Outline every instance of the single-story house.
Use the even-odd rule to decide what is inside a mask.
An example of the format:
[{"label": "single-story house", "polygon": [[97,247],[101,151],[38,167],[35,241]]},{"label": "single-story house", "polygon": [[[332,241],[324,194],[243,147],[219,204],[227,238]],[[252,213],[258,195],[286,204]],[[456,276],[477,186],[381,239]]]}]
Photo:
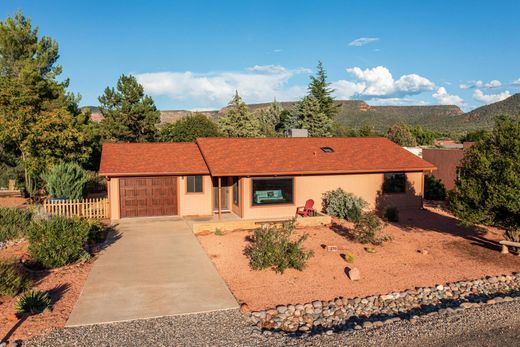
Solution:
[{"label": "single-story house", "polygon": [[107,177],[108,193],[112,219],[147,216],[199,216],[226,213],[232,213],[244,219],[280,218],[294,216],[297,206],[303,206],[308,199],[314,199],[316,209],[321,210],[322,196],[326,191],[341,188],[365,199],[373,209],[391,205],[400,208],[418,208],[422,206],[424,174],[435,169],[434,165],[418,157],[385,138],[379,137],[359,138],[200,138],[194,143],[131,143],[104,144],[101,158],[100,175]]}]

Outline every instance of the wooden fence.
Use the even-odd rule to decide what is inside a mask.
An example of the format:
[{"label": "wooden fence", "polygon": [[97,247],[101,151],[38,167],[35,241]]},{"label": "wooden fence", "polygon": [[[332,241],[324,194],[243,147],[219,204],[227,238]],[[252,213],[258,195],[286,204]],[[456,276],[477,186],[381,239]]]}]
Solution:
[{"label": "wooden fence", "polygon": [[86,218],[102,219],[109,218],[109,203],[107,198],[93,198],[95,199],[72,200],[67,200],[49,199],[45,200],[43,205],[46,212],[52,216],[59,216],[72,217],[74,216]]}]

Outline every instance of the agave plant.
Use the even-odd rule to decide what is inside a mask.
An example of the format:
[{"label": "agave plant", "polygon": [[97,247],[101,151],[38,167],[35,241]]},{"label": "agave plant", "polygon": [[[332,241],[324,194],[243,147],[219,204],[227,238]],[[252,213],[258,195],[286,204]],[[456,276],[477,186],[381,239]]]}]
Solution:
[{"label": "agave plant", "polygon": [[51,309],[51,301],[47,293],[37,290],[32,290],[22,294],[18,300],[16,304],[16,310],[18,314],[29,314],[31,315],[41,313],[47,309]]}]

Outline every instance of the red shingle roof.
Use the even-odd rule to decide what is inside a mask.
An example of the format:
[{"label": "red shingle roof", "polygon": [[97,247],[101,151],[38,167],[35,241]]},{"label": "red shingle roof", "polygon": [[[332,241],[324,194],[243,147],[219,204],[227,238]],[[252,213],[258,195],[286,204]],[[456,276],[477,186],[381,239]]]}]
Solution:
[{"label": "red shingle roof", "polygon": [[[212,176],[218,176],[312,174],[400,171],[418,171],[435,169],[434,165],[418,157],[387,139],[382,137],[367,137],[363,138],[200,138],[196,140]],[[320,147],[330,147],[334,149],[334,153],[325,153]]]},{"label": "red shingle roof", "polygon": [[206,174],[209,172],[196,143],[122,143],[114,144],[110,143],[103,145],[99,174],[109,176],[118,175],[131,175],[135,174],[150,175],[155,174],[159,175],[164,174]]}]

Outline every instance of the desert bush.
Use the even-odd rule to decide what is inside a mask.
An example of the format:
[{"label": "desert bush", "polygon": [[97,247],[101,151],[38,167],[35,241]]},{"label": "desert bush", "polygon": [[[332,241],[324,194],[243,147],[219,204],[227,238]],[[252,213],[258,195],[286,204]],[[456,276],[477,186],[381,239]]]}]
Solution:
[{"label": "desert bush", "polygon": [[360,197],[358,197],[351,193],[347,192],[340,188],[323,193],[323,210],[329,215],[356,222],[361,216],[364,208],[368,206],[368,203]]},{"label": "desert bush", "polygon": [[425,175],[424,179],[425,187],[424,185],[425,192],[424,190],[425,199],[430,200],[446,200],[446,190],[444,185],[440,180],[436,178],[432,175]]},{"label": "desert bush", "polygon": [[85,187],[91,178],[86,170],[85,170],[79,165],[75,163],[65,162],[61,162],[48,171],[42,174],[42,178],[45,183],[45,189],[53,198],[78,199],[83,198],[85,193]]},{"label": "desert bush", "polygon": [[30,282],[17,264],[15,260],[2,260],[0,263],[0,296],[14,296],[25,290],[30,286]]},{"label": "desert bush", "polygon": [[386,241],[391,239],[391,237],[382,233],[384,226],[383,221],[373,212],[369,212],[367,213],[363,213],[361,217],[355,224],[355,234],[354,236],[356,240],[364,244],[369,243],[375,245],[379,245]]},{"label": "desert bush", "polygon": [[301,271],[304,267],[308,259],[313,255],[312,251],[303,249],[302,245],[308,235],[303,235],[294,240],[291,239],[295,229],[295,220],[285,223],[280,227],[273,224],[267,225],[255,230],[252,240],[252,245],[245,251],[250,260],[251,267],[255,270],[260,270],[268,268],[272,268],[277,272],[282,273],[288,268],[293,268]]},{"label": "desert bush", "polygon": [[385,209],[383,216],[387,221],[392,222],[398,222],[399,220],[399,211],[397,207],[393,206],[390,206]]},{"label": "desert bush", "polygon": [[33,290],[28,292],[23,293],[16,303],[16,310],[19,315],[24,314],[37,314],[51,308],[51,301],[47,293],[37,290]]},{"label": "desert bush", "polygon": [[91,229],[89,222],[75,218],[53,217],[50,219],[32,223],[28,230],[29,252],[34,259],[46,268],[54,268],[63,266],[76,261],[85,256],[85,246],[89,238],[89,234]]},{"label": "desert bush", "polygon": [[32,212],[27,209],[0,207],[0,242],[18,238],[24,236],[27,229],[28,228],[32,218]]}]

